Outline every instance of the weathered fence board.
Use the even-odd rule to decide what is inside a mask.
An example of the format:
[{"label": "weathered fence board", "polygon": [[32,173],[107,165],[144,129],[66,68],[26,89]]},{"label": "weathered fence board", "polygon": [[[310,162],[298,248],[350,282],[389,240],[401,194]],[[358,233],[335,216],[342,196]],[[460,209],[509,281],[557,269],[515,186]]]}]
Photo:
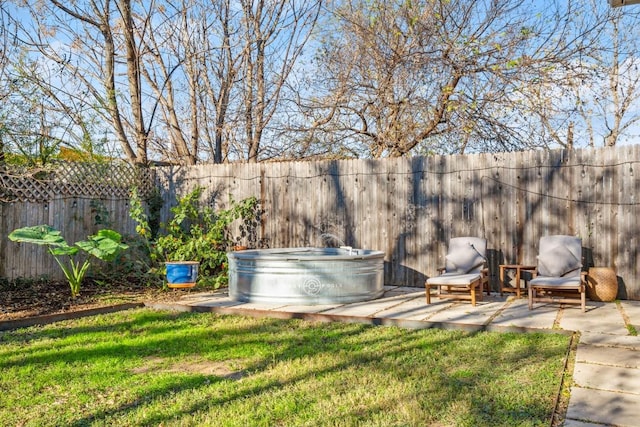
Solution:
[{"label": "weathered fence board", "polygon": [[[163,167],[156,169],[157,181],[164,203],[160,220],[166,222],[177,199],[198,185],[205,187],[206,204],[215,208],[227,207],[231,198],[237,201],[250,196],[257,197],[264,213],[249,245],[261,247],[323,246],[330,243],[385,251],[385,283],[420,286],[443,265],[447,242],[452,236],[471,235],[487,237],[493,277],[496,281],[495,267],[500,263],[518,263],[535,264],[539,237],[550,234],[570,234],[582,237],[586,265],[615,267],[623,289],[622,296],[640,300],[640,273],[636,270],[640,260],[639,181],[635,176],[640,162],[640,144],[613,148],[518,152],[388,159],[210,165]],[[70,241],[80,240],[100,228],[95,198],[66,196],[39,203],[3,203],[0,209],[3,236],[17,227],[45,222],[63,230]],[[11,278],[45,274],[56,277],[57,267],[42,248],[27,248],[3,240],[0,244],[0,275]],[[124,233],[132,233],[135,225],[128,215],[128,199],[114,197],[101,199],[102,209],[108,212],[111,227]]]}]

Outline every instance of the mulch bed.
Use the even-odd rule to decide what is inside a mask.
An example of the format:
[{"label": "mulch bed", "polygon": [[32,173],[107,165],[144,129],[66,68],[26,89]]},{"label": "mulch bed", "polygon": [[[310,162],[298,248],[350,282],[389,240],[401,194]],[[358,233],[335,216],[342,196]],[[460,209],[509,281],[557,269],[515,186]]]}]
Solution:
[{"label": "mulch bed", "polygon": [[149,302],[164,302],[175,301],[188,292],[201,292],[202,290],[191,289],[187,290],[175,290],[129,283],[113,284],[106,285],[89,281],[82,285],[79,296],[72,299],[69,284],[63,281],[56,281],[33,280],[22,283],[0,283],[0,321],[25,319],[40,316],[74,312],[125,304]]}]

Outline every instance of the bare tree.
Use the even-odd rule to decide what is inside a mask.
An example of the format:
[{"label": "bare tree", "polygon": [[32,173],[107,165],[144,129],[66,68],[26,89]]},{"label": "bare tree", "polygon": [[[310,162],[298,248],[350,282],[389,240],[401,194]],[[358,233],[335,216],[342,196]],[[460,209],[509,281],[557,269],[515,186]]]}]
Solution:
[{"label": "bare tree", "polygon": [[[595,147],[599,145],[612,146],[624,138],[630,138],[637,134],[640,117],[640,74],[638,70],[638,26],[639,10],[631,8],[612,9],[596,1],[583,5],[584,9],[600,10],[602,14],[589,17],[599,20],[601,30],[597,39],[593,39],[591,48],[581,51],[579,55],[548,67],[539,84],[523,88],[520,104],[531,122],[522,128],[530,134],[541,135],[552,144],[568,148],[578,145]],[[572,19],[589,19],[588,13],[575,14]]]},{"label": "bare tree", "polygon": [[[615,146],[620,140],[622,136],[640,123],[640,60],[637,55],[640,47],[638,25],[640,25],[640,12],[628,9],[614,9],[612,18],[608,24],[605,38],[609,43],[609,49],[601,49],[595,58],[594,66],[600,79],[601,84],[592,84],[591,97],[590,102],[596,117],[601,117],[604,124],[602,137],[604,146]],[[591,142],[595,139],[592,128],[590,138]],[[588,116],[584,116],[585,121],[593,119]]]},{"label": "bare tree", "polygon": [[231,93],[235,85],[242,52],[238,47],[240,41],[231,40],[238,31],[233,29],[232,19],[236,16],[229,0],[214,0],[209,3],[190,0],[175,3],[164,3],[146,11],[147,21],[153,27],[138,26],[140,44],[141,72],[155,102],[149,120],[158,118],[151,144],[154,152],[160,153],[163,159],[189,164],[194,164],[201,160],[213,160],[216,164],[223,161],[223,138],[231,101]]},{"label": "bare tree", "polygon": [[[9,11],[3,8],[0,17],[3,22],[1,33],[4,46],[0,58],[0,100],[0,125],[2,136],[2,153],[6,150],[22,157],[15,161],[24,161],[34,164],[44,164],[57,155],[61,147],[75,146],[82,149],[88,158],[102,153],[102,148],[93,136],[96,130],[95,113],[81,106],[86,100],[82,91],[71,81],[65,81],[61,77],[60,68],[57,64],[38,60],[29,54],[27,46],[20,41],[20,21],[14,18],[15,10]],[[73,96],[64,96],[65,92]]]},{"label": "bare tree", "polygon": [[[139,27],[137,37],[140,41],[142,64],[140,68],[144,81],[157,101],[154,105],[150,119],[159,114],[168,146],[158,145],[154,148],[162,150],[164,158],[191,165],[196,164],[198,157],[198,141],[197,98],[195,94],[198,89],[198,74],[194,65],[196,55],[190,29],[192,23],[189,16],[190,11],[188,2],[167,3],[156,10],[147,10],[148,22],[153,24],[153,28]],[[160,142],[161,136],[156,134],[155,143]],[[181,115],[180,110],[185,110]]]},{"label": "bare tree", "polygon": [[535,10],[535,3],[507,0],[498,2],[489,0],[452,2],[444,0],[411,2],[350,0],[340,4],[335,11],[336,25],[325,38],[325,49],[318,58],[327,71],[319,76],[325,84],[326,94],[322,98],[310,99],[305,103],[304,113],[313,118],[309,131],[329,133],[336,141],[348,140],[359,145],[358,155],[375,157],[404,155],[412,151],[421,153],[508,150],[545,145],[545,138],[532,135],[526,122],[532,119],[523,100],[530,96],[528,89],[549,83],[558,74],[550,72],[589,52],[603,25],[602,18],[576,19],[573,2],[545,3],[544,8]]},{"label": "bare tree", "polygon": [[507,0],[421,1],[345,0],[337,2],[290,0],[194,0],[139,2],[128,0],[93,0],[74,2],[35,0],[24,5],[33,18],[16,31],[23,48],[29,50],[21,78],[47,102],[46,112],[64,119],[51,136],[81,144],[99,135],[117,140],[120,149],[131,162],[146,163],[151,159],[193,164],[202,161],[258,161],[273,157],[379,157],[418,154],[513,150],[554,145],[569,147],[589,134],[593,141],[601,123],[608,125],[607,144],[614,144],[637,124],[637,46],[627,17],[612,22],[610,8],[575,0],[546,2]]},{"label": "bare tree", "polygon": [[[140,74],[140,67],[133,13],[130,0],[110,0],[73,3],[50,0],[27,5],[33,22],[24,22],[20,36],[24,42],[32,51],[41,54],[44,62],[57,65],[59,73],[57,80],[45,81],[40,79],[39,84],[42,89],[56,94],[63,104],[81,94],[84,98],[78,107],[78,111],[85,111],[89,106],[111,124],[111,130],[119,142],[122,150],[128,159],[136,163],[147,163],[147,146],[148,130],[145,125]],[[119,78],[121,70],[126,74],[126,83],[122,85]],[[128,107],[125,114],[124,105]]]},{"label": "bare tree", "polygon": [[[13,49],[14,43],[12,40],[13,37],[9,29],[17,24],[10,18],[8,11],[4,9],[3,5],[0,5],[0,95],[0,105],[7,105],[6,101],[10,92],[9,86],[10,78],[7,71],[10,58],[10,53]],[[5,144],[4,140],[7,132],[6,113],[0,107],[0,166],[5,162]]]},{"label": "bare tree", "polygon": [[31,52],[39,54],[43,61],[60,67],[60,84],[47,87],[50,82],[40,81],[42,87],[64,101],[73,98],[77,92],[84,93],[85,103],[81,109],[94,108],[109,126],[105,133],[116,138],[125,156],[134,163],[147,163],[151,152],[152,157],[190,164],[209,158],[218,163],[231,157],[257,161],[261,152],[261,141],[269,123],[277,112],[283,86],[309,38],[321,9],[321,0],[311,2],[291,0],[267,1],[262,0],[233,2],[228,0],[165,2],[134,2],[130,0],[90,0],[86,2],[38,1],[24,5],[34,23],[24,23],[21,35]]},{"label": "bare tree", "polygon": [[240,27],[237,22],[241,13],[234,10],[230,0],[220,0],[212,3],[212,10],[203,11],[203,15],[214,18],[202,19],[195,31],[195,42],[202,47],[202,54],[198,55],[199,61],[193,68],[193,74],[197,73],[200,91],[198,99],[200,118],[200,134],[215,163],[221,163],[228,158],[228,142],[225,137],[234,125],[227,123],[235,121],[228,118],[232,116],[234,104],[233,93],[237,91],[238,78],[242,56],[241,44],[239,38]]},{"label": "bare tree", "polygon": [[243,15],[240,21],[242,25],[243,49],[241,76],[243,84],[243,112],[247,161],[252,162],[258,161],[264,132],[276,113],[280,102],[282,91],[296,63],[306,45],[318,19],[322,4],[322,0],[310,1],[282,0],[275,1],[257,0],[240,0]]}]

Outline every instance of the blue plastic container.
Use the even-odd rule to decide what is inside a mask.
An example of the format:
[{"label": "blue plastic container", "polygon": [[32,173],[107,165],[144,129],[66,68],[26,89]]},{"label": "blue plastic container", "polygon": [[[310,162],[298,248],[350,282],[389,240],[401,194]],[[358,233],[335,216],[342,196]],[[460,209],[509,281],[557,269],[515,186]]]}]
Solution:
[{"label": "blue plastic container", "polygon": [[199,262],[195,261],[175,261],[173,262],[166,262],[166,276],[169,288],[187,288],[195,286],[197,282]]}]

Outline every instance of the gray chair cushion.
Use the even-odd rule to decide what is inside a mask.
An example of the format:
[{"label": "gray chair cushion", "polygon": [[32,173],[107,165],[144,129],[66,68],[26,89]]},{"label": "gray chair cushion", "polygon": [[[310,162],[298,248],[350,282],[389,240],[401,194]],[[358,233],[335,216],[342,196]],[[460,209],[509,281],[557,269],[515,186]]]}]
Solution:
[{"label": "gray chair cushion", "polygon": [[477,273],[466,274],[454,273],[447,273],[427,279],[427,284],[432,285],[466,286],[474,282],[481,278],[481,274]]},{"label": "gray chair cushion", "polygon": [[445,258],[445,269],[447,273],[454,273],[463,274],[480,272],[486,260],[486,240],[481,238],[471,237],[461,237],[457,238],[452,238],[449,243],[448,252]]},{"label": "gray chair cushion", "polygon": [[529,281],[529,286],[535,287],[539,285],[547,288],[551,287],[561,289],[563,288],[574,289],[580,286],[581,282],[580,276],[558,277],[545,277],[539,276]]},{"label": "gray chair cushion", "polygon": [[540,239],[540,246],[538,258],[538,274],[542,276],[557,277],[568,275],[572,276],[579,275],[582,266],[581,259],[581,239],[573,236],[564,236],[545,236]]},{"label": "gray chair cushion", "polygon": [[558,246],[548,251],[538,255],[538,268],[539,274],[545,276],[560,277],[582,266],[579,260],[564,246]]}]

